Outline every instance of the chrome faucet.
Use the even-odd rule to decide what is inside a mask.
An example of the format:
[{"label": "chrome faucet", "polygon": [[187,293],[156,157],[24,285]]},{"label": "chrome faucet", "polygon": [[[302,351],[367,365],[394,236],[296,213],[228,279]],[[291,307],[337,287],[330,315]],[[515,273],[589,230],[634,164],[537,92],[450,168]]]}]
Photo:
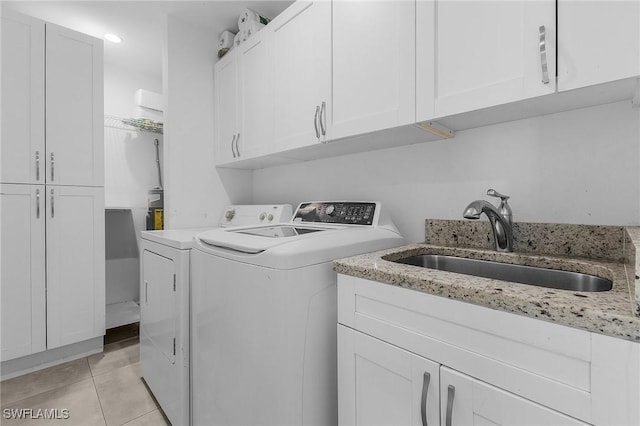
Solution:
[{"label": "chrome faucet", "polygon": [[467,206],[462,216],[467,219],[479,219],[482,213],[486,214],[491,224],[496,245],[496,250],[500,252],[513,252],[513,230],[512,211],[507,201],[510,197],[499,193],[493,189],[488,189],[487,195],[500,198],[501,202],[498,208],[484,200],[478,200],[474,201]]}]

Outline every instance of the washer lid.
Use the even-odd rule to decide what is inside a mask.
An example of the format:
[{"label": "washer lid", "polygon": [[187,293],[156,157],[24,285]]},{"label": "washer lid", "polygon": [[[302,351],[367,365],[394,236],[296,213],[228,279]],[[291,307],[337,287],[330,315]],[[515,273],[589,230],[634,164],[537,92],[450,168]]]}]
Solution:
[{"label": "washer lid", "polygon": [[197,235],[196,238],[204,244],[210,246],[225,248],[245,253],[259,253],[279,245],[289,243],[296,240],[309,238],[320,232],[334,232],[344,228],[336,227],[324,227],[286,224],[281,225],[233,228],[211,230]]}]

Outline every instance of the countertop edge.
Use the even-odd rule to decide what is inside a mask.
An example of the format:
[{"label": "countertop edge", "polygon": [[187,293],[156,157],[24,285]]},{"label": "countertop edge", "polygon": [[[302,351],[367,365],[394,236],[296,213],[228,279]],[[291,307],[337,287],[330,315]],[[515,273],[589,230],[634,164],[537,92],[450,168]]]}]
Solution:
[{"label": "countertop edge", "polygon": [[[618,286],[624,285],[624,289],[620,288],[610,294],[588,295],[563,290],[545,289],[537,287],[457,274],[443,271],[426,270],[414,266],[402,265],[383,259],[383,256],[403,254],[428,250],[462,250],[455,248],[418,243],[333,261],[334,270],[338,273],[371,280],[447,298],[554,323],[632,341],[640,342],[640,319],[628,308],[621,308],[624,298],[623,291],[627,294],[626,306],[629,306],[629,279],[624,264],[607,261],[567,258],[543,255],[520,254],[523,256],[560,261],[576,261],[614,269]],[[495,252],[478,249],[461,249],[494,256]],[[584,299],[591,298],[602,306],[590,306]],[[609,298],[614,308],[605,303]],[[640,237],[640,227],[636,236]]]}]

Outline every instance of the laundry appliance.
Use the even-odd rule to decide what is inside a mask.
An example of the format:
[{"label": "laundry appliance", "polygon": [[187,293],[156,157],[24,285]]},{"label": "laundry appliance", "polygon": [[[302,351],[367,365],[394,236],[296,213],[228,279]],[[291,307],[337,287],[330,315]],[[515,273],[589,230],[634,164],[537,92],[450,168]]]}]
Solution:
[{"label": "laundry appliance", "polygon": [[339,258],[402,245],[404,240],[378,202],[337,202],[307,202],[299,205],[289,223],[270,226],[237,227],[207,231],[196,236],[192,257],[192,419],[194,425],[337,425],[336,310],[336,275],[331,262]]},{"label": "laundry appliance", "polygon": [[[211,228],[188,229],[155,231],[145,231],[141,232],[140,345],[140,360],[142,376],[172,425],[190,425],[189,340],[190,256],[194,235]],[[290,220],[293,208],[289,205],[237,205],[226,207],[218,224],[220,228],[236,225],[261,224],[271,224]]]}]

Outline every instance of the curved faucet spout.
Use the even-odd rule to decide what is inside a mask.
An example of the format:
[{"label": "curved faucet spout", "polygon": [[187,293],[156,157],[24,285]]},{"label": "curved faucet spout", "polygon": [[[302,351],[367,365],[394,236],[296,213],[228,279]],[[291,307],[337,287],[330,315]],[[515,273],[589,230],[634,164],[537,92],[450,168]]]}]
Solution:
[{"label": "curved faucet spout", "polygon": [[513,251],[513,242],[512,225],[508,219],[503,216],[497,208],[490,203],[484,200],[476,200],[469,204],[463,213],[463,217],[467,219],[479,219],[482,213],[486,214],[491,224],[496,245],[496,250],[502,252],[509,252]]}]

